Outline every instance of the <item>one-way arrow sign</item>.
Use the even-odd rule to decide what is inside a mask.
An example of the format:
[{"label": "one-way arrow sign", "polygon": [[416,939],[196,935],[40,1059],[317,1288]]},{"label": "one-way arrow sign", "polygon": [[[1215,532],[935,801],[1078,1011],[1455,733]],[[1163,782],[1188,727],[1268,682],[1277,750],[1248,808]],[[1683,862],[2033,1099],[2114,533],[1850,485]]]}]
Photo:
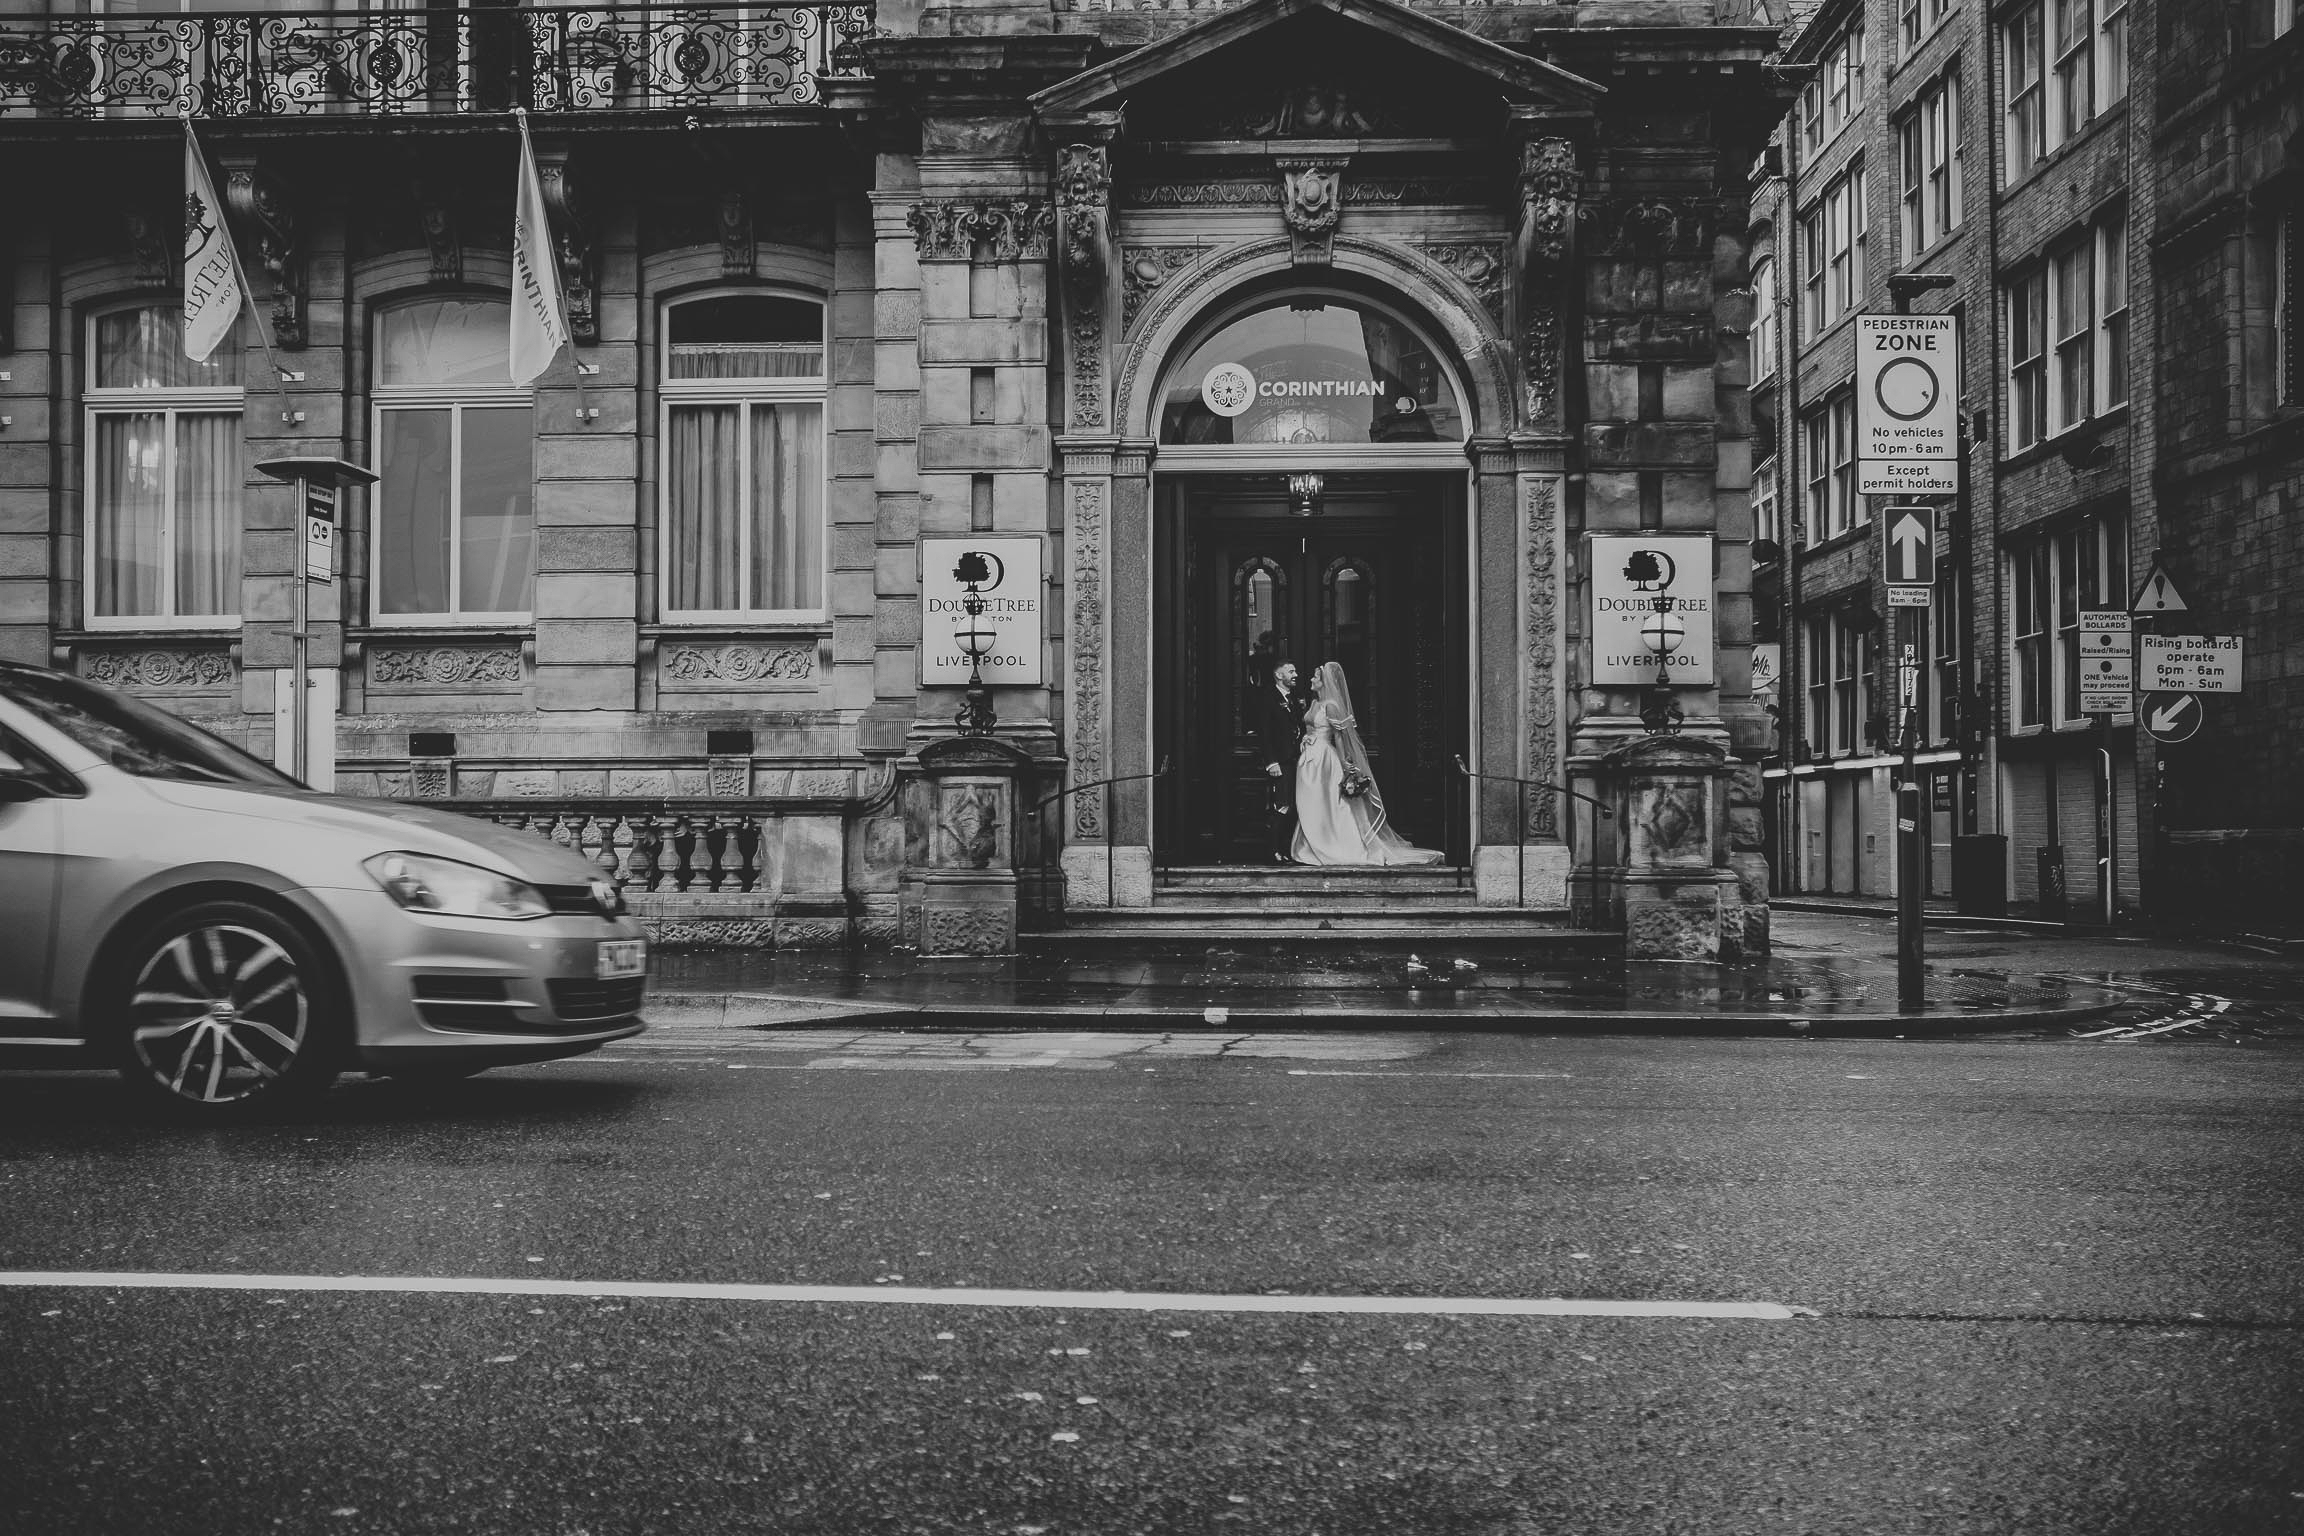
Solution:
[{"label": "one-way arrow sign", "polygon": [[2148,735],[2164,745],[2181,743],[2196,734],[2203,724],[2204,712],[2200,700],[2191,693],[2151,694],[2146,700],[2143,720]]},{"label": "one-way arrow sign", "polygon": [[1924,506],[1892,506],[1885,510],[1882,527],[1885,546],[1884,563],[1887,583],[1892,586],[1933,586],[1936,565],[1934,553],[1935,521],[1933,508]]}]

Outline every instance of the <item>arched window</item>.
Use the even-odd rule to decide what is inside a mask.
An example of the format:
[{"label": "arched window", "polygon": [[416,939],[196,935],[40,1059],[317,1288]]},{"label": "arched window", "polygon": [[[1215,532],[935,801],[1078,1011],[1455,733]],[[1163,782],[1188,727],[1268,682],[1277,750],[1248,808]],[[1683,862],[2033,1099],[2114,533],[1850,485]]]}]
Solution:
[{"label": "arched window", "polygon": [[509,304],[503,299],[459,296],[424,299],[382,310],[377,317],[374,392],[377,483],[373,495],[372,610],[379,625],[527,622],[532,611],[535,563],[533,411],[530,391],[513,386],[509,372]]},{"label": "arched window", "polygon": [[1299,293],[1278,299],[1226,323],[1199,344],[1170,379],[1163,401],[1158,440],[1167,445],[1399,444],[1461,441],[1465,431],[1455,386],[1432,347],[1407,322],[1371,304],[1338,296]]},{"label": "arched window", "polygon": [[812,299],[755,293],[703,296],[669,305],[664,313],[663,377],[662,610],[670,622],[802,622],[820,620],[825,610],[824,447],[825,350],[823,305]]},{"label": "arched window", "polygon": [[84,402],[87,416],[87,617],[90,628],[199,627],[236,624],[240,608],[243,391],[238,343],[227,337],[203,364],[184,355],[180,307],[171,303],[99,312],[88,321]]}]

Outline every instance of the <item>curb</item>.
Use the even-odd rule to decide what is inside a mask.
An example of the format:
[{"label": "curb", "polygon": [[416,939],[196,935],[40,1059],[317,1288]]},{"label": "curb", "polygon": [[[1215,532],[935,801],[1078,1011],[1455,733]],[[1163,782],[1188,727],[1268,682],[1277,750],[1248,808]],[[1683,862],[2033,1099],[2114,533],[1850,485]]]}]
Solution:
[{"label": "curb", "polygon": [[1879,1013],[1707,1012],[1522,1008],[1382,1007],[1343,1009],[1315,1007],[1084,1005],[854,1004],[761,995],[662,994],[651,998],[649,1011],[678,1012],[681,1025],[745,1029],[865,1025],[935,1032],[1100,1027],[1130,1029],[1321,1026],[1334,1029],[1543,1031],[1548,1033],[1833,1036],[1967,1034],[2052,1027],[2098,1019],[2124,1005],[2117,999],[2061,1006]]},{"label": "curb", "polygon": [[[1924,926],[1952,929],[1969,928],[2076,938],[2102,938],[2115,931],[2101,924],[2078,924],[2037,919],[1981,916],[1932,912],[1923,914]],[[1771,911],[1824,915],[1860,916],[1894,920],[1898,915],[1895,909],[1823,900],[1773,899],[1768,903]]]}]

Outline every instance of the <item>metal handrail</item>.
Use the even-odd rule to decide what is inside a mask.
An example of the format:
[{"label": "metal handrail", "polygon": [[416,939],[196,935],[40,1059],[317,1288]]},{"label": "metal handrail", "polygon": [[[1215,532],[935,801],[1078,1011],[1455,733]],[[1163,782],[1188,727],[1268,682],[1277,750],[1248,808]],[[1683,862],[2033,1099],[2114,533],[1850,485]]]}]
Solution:
[{"label": "metal handrail", "polygon": [[1519,789],[1519,814],[1515,823],[1518,906],[1526,907],[1525,869],[1526,859],[1527,791],[1532,788],[1549,790],[1592,805],[1602,818],[1613,819],[1613,809],[1600,800],[1564,786],[1510,775],[1498,775],[1470,769],[1462,755],[1454,756],[1455,766],[1465,778],[1514,783]]},{"label": "metal handrail", "polygon": [[[1164,755],[1158,767],[1149,773],[1118,775],[1060,790],[1033,806],[1032,814],[1038,816],[1048,807],[1075,794],[1128,782],[1156,780],[1170,774],[1173,759]],[[1116,882],[1113,855],[1117,803],[1108,803],[1103,817],[1106,831],[1107,911],[1112,910],[1115,904]],[[1050,844],[1043,826],[1043,848]],[[1047,858],[1043,854],[1042,870],[1045,877]]]}]

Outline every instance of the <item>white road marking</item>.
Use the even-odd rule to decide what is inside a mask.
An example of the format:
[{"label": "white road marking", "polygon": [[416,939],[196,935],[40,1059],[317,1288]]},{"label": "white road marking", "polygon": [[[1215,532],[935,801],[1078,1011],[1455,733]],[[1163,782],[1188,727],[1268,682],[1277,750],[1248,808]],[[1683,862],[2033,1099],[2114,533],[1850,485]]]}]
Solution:
[{"label": "white road marking", "polygon": [[123,1289],[545,1296],[805,1303],[913,1305],[1166,1312],[1511,1316],[1784,1321],[1819,1315],[1810,1310],[1767,1302],[1534,1298],[1486,1298],[1158,1293],[1006,1289],[550,1280],[538,1278],[17,1271],[0,1273],[0,1289]]},{"label": "white road marking", "polygon": [[1498,1078],[1568,1080],[1572,1075],[1565,1072],[1537,1072],[1521,1073],[1499,1072],[1389,1071],[1368,1071],[1309,1069],[1288,1069],[1285,1075],[1308,1076],[1374,1077],[1403,1079],[1444,1078]]}]

